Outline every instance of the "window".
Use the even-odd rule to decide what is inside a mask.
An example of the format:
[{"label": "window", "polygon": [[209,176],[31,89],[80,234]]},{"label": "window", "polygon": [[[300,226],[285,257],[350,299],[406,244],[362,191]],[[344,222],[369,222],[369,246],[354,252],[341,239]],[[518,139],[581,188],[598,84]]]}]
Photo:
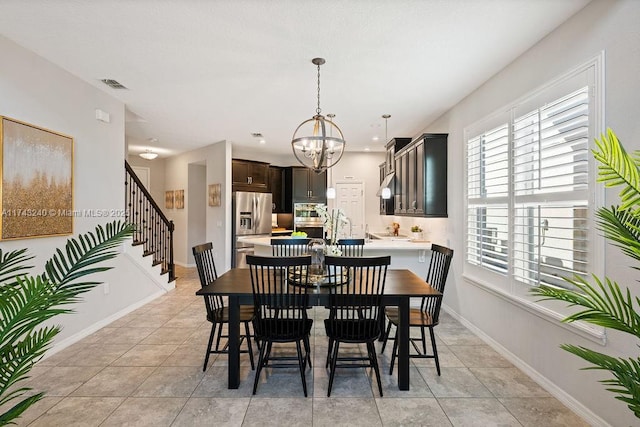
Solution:
[{"label": "window", "polygon": [[508,293],[524,294],[528,288],[542,283],[562,287],[571,286],[561,277],[583,276],[600,270],[595,265],[593,246],[598,239],[595,235],[593,215],[596,200],[590,184],[595,185],[596,172],[590,153],[591,142],[598,133],[599,104],[595,101],[598,58],[534,94],[515,103],[504,111],[466,129],[467,159],[466,229],[465,274],[485,278]]}]

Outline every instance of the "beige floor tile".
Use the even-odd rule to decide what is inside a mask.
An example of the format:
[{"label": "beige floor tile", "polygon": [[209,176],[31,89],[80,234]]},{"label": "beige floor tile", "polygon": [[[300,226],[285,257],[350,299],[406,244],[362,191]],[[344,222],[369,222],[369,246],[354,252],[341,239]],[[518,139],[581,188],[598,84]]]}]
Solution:
[{"label": "beige floor tile", "polygon": [[69,397],[64,399],[47,411],[33,422],[30,426],[37,427],[64,427],[75,426],[82,427],[99,426],[122,402],[124,398],[108,397]]},{"label": "beige floor tile", "polygon": [[367,427],[382,426],[382,422],[374,399],[350,398],[342,398],[338,399],[330,398],[314,398],[313,407],[313,427],[360,426]]},{"label": "beige floor tile", "polygon": [[435,398],[414,398],[390,399],[385,397],[383,398],[377,398],[376,402],[382,422],[385,427],[407,426],[441,427],[452,426],[438,402]]},{"label": "beige floor tile", "polygon": [[[162,364],[162,366],[196,366],[202,368],[205,357],[206,346],[184,345],[180,345]],[[214,354],[210,354],[208,365],[211,366],[215,361],[218,355]]]},{"label": "beige floor tile", "polygon": [[212,426],[221,427],[237,427],[242,425],[248,407],[251,400],[250,398],[237,398],[233,399],[223,398],[192,398],[188,400],[172,425],[172,427],[208,427]]},{"label": "beige floor tile", "polygon": [[199,367],[158,367],[138,388],[132,396],[139,397],[190,397],[195,389],[199,384],[205,375]]},{"label": "beige floor tile", "polygon": [[312,425],[313,407],[313,399],[307,398],[260,398],[254,397],[251,400],[244,419],[243,426],[269,426],[278,427],[282,426],[293,427],[297,426],[304,427]]},{"label": "beige floor tile", "polygon": [[61,362],[58,366],[94,366],[105,367],[114,361],[132,348],[132,344],[89,344],[82,350]]},{"label": "beige floor tile", "polygon": [[95,341],[104,344],[128,344],[133,345],[137,344],[158,328],[152,328],[144,327],[140,328],[130,327],[125,327],[123,328],[113,328],[114,330],[102,339]]},{"label": "beige floor tile", "polygon": [[500,401],[518,420],[524,427],[535,427],[543,425],[546,427],[587,427],[590,425],[576,415],[554,398],[550,397],[544,398],[528,398],[501,398]]},{"label": "beige floor tile", "polygon": [[173,344],[182,345],[189,337],[189,336],[195,332],[195,328],[175,328],[163,326],[152,333],[141,341],[140,344]]},{"label": "beige floor tile", "polygon": [[549,394],[529,377],[521,371],[516,368],[470,368],[471,372],[497,397],[549,397]]},{"label": "beige floor tile", "polygon": [[514,367],[511,363],[490,347],[487,345],[453,345],[448,347],[454,354],[466,367],[473,368],[503,368]]},{"label": "beige floor tile", "polygon": [[419,368],[420,373],[431,390],[434,396],[438,398],[445,397],[493,397],[492,393],[477,379],[469,369],[465,368],[441,368],[441,376],[438,376],[435,369],[427,368]]},{"label": "beige floor tile", "polygon": [[168,345],[159,344],[155,345],[146,345],[140,344],[135,346],[112,363],[113,366],[159,366],[176,350],[178,346],[174,344]]},{"label": "beige floor tile", "polygon": [[101,426],[106,427],[143,427],[152,426],[157,427],[170,426],[180,412],[187,400],[186,398],[134,398],[130,397],[125,400],[104,422]]},{"label": "beige floor tile", "polygon": [[47,396],[67,396],[101,371],[102,367],[58,367],[56,366],[49,369],[40,375],[25,382],[25,385],[33,388],[33,392],[37,392],[44,391]]},{"label": "beige floor tile", "polygon": [[440,398],[438,402],[453,425],[463,427],[478,427],[497,426],[506,427],[510,426],[517,427],[521,427],[521,425],[516,419],[497,399],[469,398]]},{"label": "beige floor tile", "polygon": [[[16,419],[12,421],[18,427],[26,426],[42,415],[45,412],[61,401],[64,397],[46,397],[46,396],[31,406]],[[26,394],[20,398],[13,400],[2,406],[0,406],[0,413],[4,413],[20,401],[27,397]]]},{"label": "beige floor tile", "polygon": [[76,390],[73,394],[75,396],[92,396],[115,397],[127,397],[156,369],[152,367],[106,367],[96,375]]}]

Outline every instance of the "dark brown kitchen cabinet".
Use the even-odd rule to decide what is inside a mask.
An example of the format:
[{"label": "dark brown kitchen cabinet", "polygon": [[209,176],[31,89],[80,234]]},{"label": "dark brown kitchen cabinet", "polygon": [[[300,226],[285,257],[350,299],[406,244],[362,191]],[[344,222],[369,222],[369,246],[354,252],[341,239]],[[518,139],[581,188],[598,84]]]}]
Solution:
[{"label": "dark brown kitchen cabinet", "polygon": [[447,134],[423,134],[406,147],[396,152],[395,157],[395,215],[432,217],[447,217]]},{"label": "dark brown kitchen cabinet", "polygon": [[327,185],[325,172],[318,174],[307,168],[299,167],[292,167],[292,198],[293,203],[303,203],[307,202],[322,203],[326,203],[326,191]]},{"label": "dark brown kitchen cabinet", "polygon": [[285,209],[284,198],[284,175],[283,168],[275,166],[270,166],[269,170],[270,190],[272,194],[272,213],[287,213]]},{"label": "dark brown kitchen cabinet", "polygon": [[232,191],[242,191],[265,192],[269,192],[270,175],[269,172],[269,163],[237,159],[232,159]]}]

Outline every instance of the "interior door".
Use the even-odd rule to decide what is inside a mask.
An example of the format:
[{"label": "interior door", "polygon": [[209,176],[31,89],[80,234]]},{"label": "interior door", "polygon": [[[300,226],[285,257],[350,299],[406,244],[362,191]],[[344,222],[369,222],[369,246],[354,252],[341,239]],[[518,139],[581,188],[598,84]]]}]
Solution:
[{"label": "interior door", "polygon": [[349,237],[350,232],[352,238],[364,238],[365,223],[364,183],[361,181],[351,181],[347,182],[336,182],[336,206],[342,209],[350,220],[351,226],[345,227],[342,238]]}]

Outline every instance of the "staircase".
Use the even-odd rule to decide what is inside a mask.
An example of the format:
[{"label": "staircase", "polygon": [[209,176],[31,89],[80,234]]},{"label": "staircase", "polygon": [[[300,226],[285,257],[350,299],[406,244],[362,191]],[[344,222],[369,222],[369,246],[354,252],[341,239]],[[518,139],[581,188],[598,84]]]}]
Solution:
[{"label": "staircase", "polygon": [[133,246],[143,245],[143,256],[152,256],[152,262],[154,266],[161,265],[161,274],[168,274],[168,283],[176,280],[173,253],[173,239],[174,223],[166,217],[125,159],[125,205],[128,211],[128,220],[136,226],[133,241]]}]

